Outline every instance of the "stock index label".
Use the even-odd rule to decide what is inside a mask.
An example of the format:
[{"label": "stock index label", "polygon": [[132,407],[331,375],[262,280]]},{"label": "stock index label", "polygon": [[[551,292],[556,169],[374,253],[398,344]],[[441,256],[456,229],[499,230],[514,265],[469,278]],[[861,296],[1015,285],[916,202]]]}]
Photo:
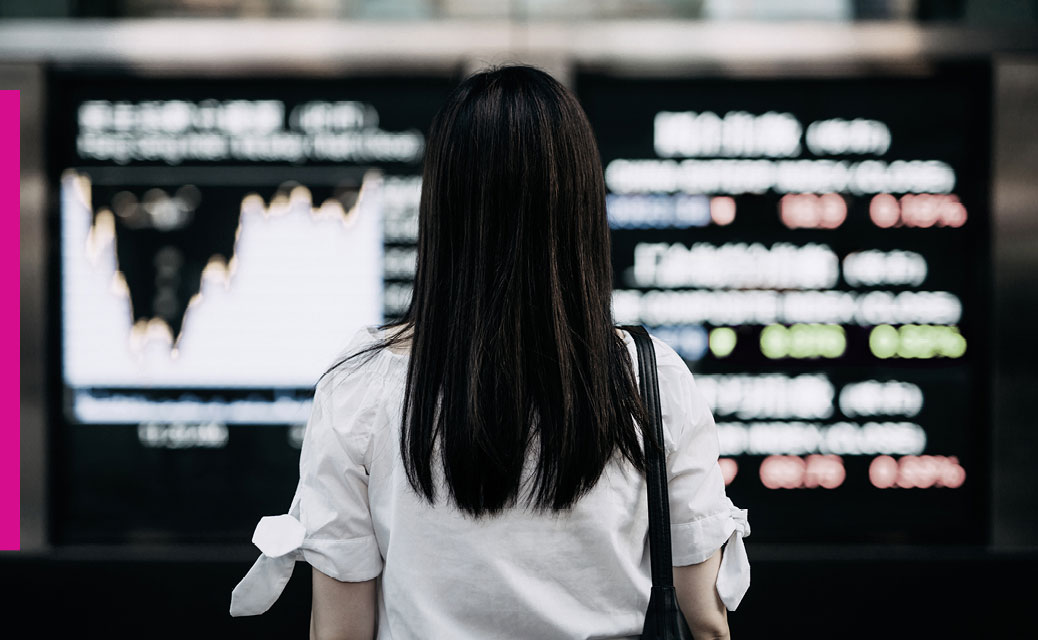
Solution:
[{"label": "stock index label", "polygon": [[819,542],[978,542],[985,536],[986,442],[988,213],[988,82],[985,69],[957,67],[925,76],[787,80],[655,78],[578,74],[576,89],[598,137],[608,191],[607,206],[614,250],[614,310],[618,323],[641,323],[670,344],[689,364],[717,422],[722,466],[732,500],[754,513],[755,537],[762,541]]}]

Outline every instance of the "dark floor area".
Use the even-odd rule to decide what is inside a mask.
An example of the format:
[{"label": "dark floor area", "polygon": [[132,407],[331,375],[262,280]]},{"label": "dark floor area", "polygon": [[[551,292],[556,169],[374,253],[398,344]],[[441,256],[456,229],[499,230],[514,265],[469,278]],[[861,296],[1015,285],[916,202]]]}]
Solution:
[{"label": "dark floor area", "polygon": [[[754,549],[748,545],[752,566],[752,585],[738,611],[729,614],[733,638],[1007,638],[1032,637],[1038,590],[1033,577],[1038,566],[1037,553],[996,553],[962,550],[903,549],[898,551],[848,552],[837,549]],[[295,574],[278,602],[264,616],[232,619],[227,612],[231,590],[251,564],[251,550],[239,549],[164,554],[96,549],[59,552],[45,555],[16,552],[0,553],[0,571],[4,608],[8,615],[29,623],[25,638],[307,638],[310,590],[308,565],[297,563]]]}]

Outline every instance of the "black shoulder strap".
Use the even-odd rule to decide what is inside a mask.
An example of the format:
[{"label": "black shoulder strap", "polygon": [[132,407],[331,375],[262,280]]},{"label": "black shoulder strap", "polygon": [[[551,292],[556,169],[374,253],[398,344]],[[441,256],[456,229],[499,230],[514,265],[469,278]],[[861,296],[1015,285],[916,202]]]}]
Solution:
[{"label": "black shoulder strap", "polygon": [[651,339],[645,328],[639,325],[626,325],[621,327],[630,333],[637,347],[639,384],[642,399],[647,413],[648,424],[643,426],[646,432],[650,431],[656,438],[651,438],[645,432],[644,442],[647,464],[647,478],[649,513],[649,545],[651,560],[652,583],[654,587],[673,587],[673,577],[669,505],[665,457],[651,444],[654,439],[662,448],[664,441],[655,352]]}]

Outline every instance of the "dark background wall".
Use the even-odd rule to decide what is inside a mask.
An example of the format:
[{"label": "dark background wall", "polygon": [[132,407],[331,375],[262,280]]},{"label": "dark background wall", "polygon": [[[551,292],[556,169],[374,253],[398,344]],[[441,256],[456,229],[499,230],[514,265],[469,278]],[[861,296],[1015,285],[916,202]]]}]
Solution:
[{"label": "dark background wall", "polygon": [[[729,614],[734,637],[1015,637],[1031,626],[1029,605],[1038,592],[1029,578],[1038,567],[1038,433],[1033,406],[1038,379],[1034,364],[1038,341],[1034,326],[1038,311],[1038,183],[1035,179],[1038,151],[1038,56],[1020,50],[1006,54],[991,51],[996,64],[993,134],[993,334],[991,520],[990,544],[980,548],[838,548],[756,545],[746,540],[754,574],[751,588],[739,611]],[[126,548],[106,547],[53,548],[49,543],[46,513],[47,453],[43,380],[44,251],[46,184],[39,142],[46,128],[44,70],[51,59],[39,47],[23,54],[2,43],[14,27],[0,23],[0,87],[23,89],[22,250],[22,551],[0,553],[0,591],[9,611],[34,624],[34,633],[47,638],[61,633],[101,634],[105,637],[298,637],[304,635],[309,615],[309,567],[299,562],[284,595],[265,616],[234,620],[227,615],[230,593],[258,552],[245,544],[233,547]]]}]

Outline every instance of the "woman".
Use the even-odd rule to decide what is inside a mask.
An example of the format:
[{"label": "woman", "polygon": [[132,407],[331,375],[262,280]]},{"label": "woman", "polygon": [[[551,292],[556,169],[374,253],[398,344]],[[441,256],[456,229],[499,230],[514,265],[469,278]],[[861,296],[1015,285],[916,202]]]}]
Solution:
[{"label": "woman", "polygon": [[[338,362],[319,379],[301,453],[299,485],[288,514],[262,519],[253,538],[263,553],[232,595],[231,615],[261,614],[276,600],[298,559],[313,565],[312,638],[389,638],[636,638],[642,630],[650,589],[646,492],[634,342],[612,323],[610,245],[602,170],[592,130],[575,96],[547,74],[529,66],[507,66],[472,75],[453,91],[432,123],[424,163],[416,276],[412,301],[401,323],[360,330]],[[727,499],[719,467],[716,426],[687,366],[673,350],[654,338],[665,432],[675,583],[681,607],[696,637],[728,637],[726,609],[735,609],[749,583],[741,537],[749,533],[744,513]],[[722,545],[734,539],[736,552],[722,564]]]}]

